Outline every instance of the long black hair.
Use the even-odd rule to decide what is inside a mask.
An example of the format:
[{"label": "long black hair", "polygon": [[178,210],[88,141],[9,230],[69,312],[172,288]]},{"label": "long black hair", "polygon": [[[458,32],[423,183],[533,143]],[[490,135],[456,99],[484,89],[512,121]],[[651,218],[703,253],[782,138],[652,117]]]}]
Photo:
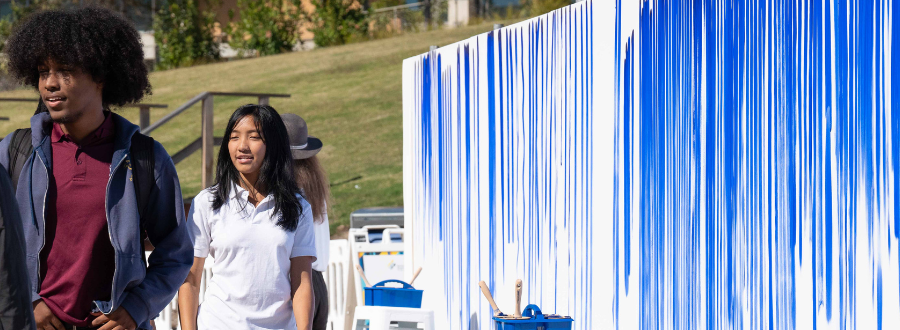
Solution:
[{"label": "long black hair", "polygon": [[256,186],[259,190],[265,194],[273,196],[275,205],[273,217],[280,215],[277,224],[286,231],[296,230],[302,210],[300,202],[296,196],[301,193],[300,189],[295,185],[290,144],[286,128],[280,116],[275,109],[269,106],[248,104],[240,107],[233,113],[227,125],[218,156],[216,168],[216,184],[212,190],[214,197],[213,206],[214,210],[219,210],[229,197],[232,184],[240,185],[241,178],[240,174],[232,162],[228,146],[229,139],[237,123],[248,115],[254,119],[257,130],[266,146],[266,150]]}]

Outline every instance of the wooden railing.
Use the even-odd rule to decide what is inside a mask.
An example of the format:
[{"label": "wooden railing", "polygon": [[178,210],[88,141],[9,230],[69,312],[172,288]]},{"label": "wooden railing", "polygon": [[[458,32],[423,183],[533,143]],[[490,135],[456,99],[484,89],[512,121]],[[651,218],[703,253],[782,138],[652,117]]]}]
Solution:
[{"label": "wooden railing", "polygon": [[258,104],[268,105],[270,98],[274,97],[285,98],[289,98],[290,94],[248,93],[218,92],[211,92],[207,91],[199,94],[177,108],[156,122],[145,127],[142,124],[142,133],[148,135],[155,130],[172,119],[181,114],[196,103],[201,102],[201,136],[189,144],[181,150],[172,155],[173,162],[178,163],[200,149],[202,154],[201,169],[201,183],[203,189],[212,185],[214,172],[213,166],[214,160],[213,150],[215,145],[221,143],[221,138],[215,138],[213,134],[214,130],[213,123],[213,100],[215,96],[254,97],[258,98]]},{"label": "wooden railing", "polygon": [[[0,102],[33,102],[36,106],[37,102],[37,99],[35,98],[0,98]],[[8,121],[10,117],[0,117],[0,121]],[[0,137],[0,140],[2,140],[2,137]]]},{"label": "wooden railing", "polygon": [[[127,104],[122,107],[135,107],[140,109],[140,126],[142,129],[149,125],[150,113],[150,108],[167,108],[168,106],[164,104],[150,104],[137,103],[133,104]],[[36,105],[39,99],[35,98],[0,98],[0,102],[19,102],[32,103]],[[9,120],[9,117],[0,117],[0,120]]]},{"label": "wooden railing", "polygon": [[0,101],[11,102],[35,102],[39,100],[36,98],[0,98]]},{"label": "wooden railing", "polygon": [[143,131],[146,127],[150,125],[150,108],[167,108],[169,105],[161,104],[148,104],[138,103],[136,104],[128,104],[123,107],[134,107],[139,108],[139,126]]}]

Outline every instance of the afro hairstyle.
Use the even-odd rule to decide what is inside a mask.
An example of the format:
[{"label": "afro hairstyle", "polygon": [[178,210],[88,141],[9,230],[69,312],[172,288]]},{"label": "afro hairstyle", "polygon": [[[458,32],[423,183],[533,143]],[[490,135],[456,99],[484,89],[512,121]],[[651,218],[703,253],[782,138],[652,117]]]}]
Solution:
[{"label": "afro hairstyle", "polygon": [[51,60],[57,63],[81,69],[85,73],[90,75],[95,82],[103,84],[102,96],[104,106],[114,105],[119,106],[140,101],[146,93],[148,96],[151,92],[147,68],[143,62],[144,56],[139,34],[132,24],[114,12],[107,9],[96,7],[86,7],[73,10],[53,10],[38,12],[28,17],[15,30],[7,44],[8,67],[12,75],[27,85],[38,88],[39,76],[38,67]]}]

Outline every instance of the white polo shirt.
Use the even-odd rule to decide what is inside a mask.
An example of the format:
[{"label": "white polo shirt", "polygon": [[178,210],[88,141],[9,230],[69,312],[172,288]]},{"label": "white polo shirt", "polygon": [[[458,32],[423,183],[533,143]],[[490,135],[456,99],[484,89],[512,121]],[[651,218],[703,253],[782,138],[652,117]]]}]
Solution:
[{"label": "white polo shirt", "polygon": [[302,256],[316,256],[312,211],[307,201],[297,194],[303,208],[296,231],[288,232],[277,225],[277,218],[273,220],[274,199],[270,194],[255,207],[248,200],[249,192],[233,184],[229,200],[217,211],[212,210],[213,195],[209,187],[194,198],[188,215],[189,233],[194,246],[194,256],[203,258],[213,256],[212,275],[207,284],[205,299],[199,308],[198,329],[296,329],[292,307],[290,277],[290,258]]}]

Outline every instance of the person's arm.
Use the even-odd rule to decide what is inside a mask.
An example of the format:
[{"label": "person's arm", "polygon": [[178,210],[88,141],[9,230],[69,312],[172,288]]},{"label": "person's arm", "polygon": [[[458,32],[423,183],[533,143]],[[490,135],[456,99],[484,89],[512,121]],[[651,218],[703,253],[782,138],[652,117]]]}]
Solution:
[{"label": "person's arm", "polygon": [[178,306],[180,323],[183,330],[197,330],[197,319],[199,304],[199,300],[200,284],[204,267],[205,258],[195,257],[194,262],[187,277],[178,292]]},{"label": "person's arm", "polygon": [[193,264],[187,277],[179,289],[178,300],[179,319],[183,330],[197,330],[197,321],[199,306],[199,294],[206,257],[208,257],[211,238],[208,224],[210,220],[208,217],[211,205],[207,191],[203,191],[193,199],[186,221],[189,235],[193,247],[194,255]]},{"label": "person's arm", "polygon": [[312,264],[316,259],[316,243],[313,225],[312,209],[306,200],[299,195],[298,199],[301,203],[301,212],[297,227],[294,232],[293,243],[290,259],[290,273],[292,306],[298,330],[309,330],[312,326],[314,308],[314,293],[311,278]]},{"label": "person's arm", "polygon": [[9,155],[8,150],[13,134],[16,132],[14,131],[4,137],[3,140],[0,140],[0,165],[2,165],[4,169],[3,172],[7,174],[6,176],[8,177],[9,159]]},{"label": "person's arm", "polygon": [[12,193],[10,182],[5,167],[0,166],[0,197],[0,329],[9,329],[14,330],[35,329],[30,281],[27,274],[26,268],[24,235],[15,197]]},{"label": "person's arm", "polygon": [[[290,259],[290,272],[291,290],[293,310],[298,330],[308,330],[312,328],[314,297],[311,279],[311,266],[316,257],[302,256]],[[187,330],[192,328],[183,328]]]},{"label": "person's arm", "polygon": [[149,215],[156,221],[149,221],[146,225],[147,236],[155,248],[147,259],[148,267],[143,281],[135,287],[125,292],[121,307],[125,309],[138,326],[156,315],[169,304],[187,276],[193,263],[193,248],[188,235],[180,186],[174,164],[160,144],[156,141],[154,153],[156,157],[155,182],[156,188],[151,190],[148,211],[157,213]]}]

